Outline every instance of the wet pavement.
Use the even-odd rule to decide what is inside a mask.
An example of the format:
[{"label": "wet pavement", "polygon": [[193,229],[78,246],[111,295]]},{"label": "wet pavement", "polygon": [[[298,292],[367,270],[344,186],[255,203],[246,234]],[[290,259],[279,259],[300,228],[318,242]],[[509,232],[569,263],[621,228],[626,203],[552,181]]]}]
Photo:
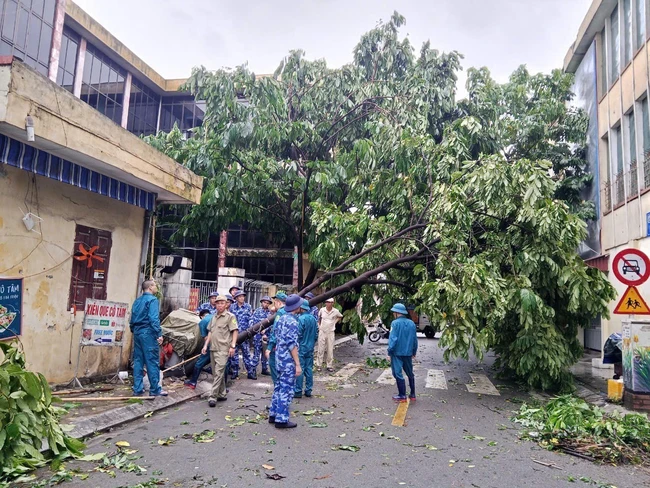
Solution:
[{"label": "wet pavement", "polygon": [[[298,423],[297,429],[280,430],[267,423],[265,408],[270,399],[270,380],[263,376],[257,381],[240,379],[232,387],[227,401],[211,409],[205,400],[193,400],[130,423],[89,440],[87,453],[116,452],[115,442],[124,441],[130,443],[130,470],[109,468],[104,472],[93,471],[97,463],[67,462],[67,469],[77,468],[90,474],[86,481],[76,478],[64,485],[89,487],[148,486],[151,479],[164,481],[164,486],[202,487],[286,486],[343,487],[545,487],[584,486],[650,486],[650,474],[638,467],[601,466],[582,459],[543,450],[534,443],[519,440],[517,427],[509,418],[530,397],[516,386],[495,379],[490,368],[493,358],[487,357],[483,363],[473,360],[444,363],[436,340],[422,339],[415,367],[418,392],[417,402],[398,406],[391,401],[395,388],[385,369],[366,367],[366,357],[385,358],[385,343],[359,345],[355,340],[336,348],[336,374],[318,373],[313,398],[295,399],[291,406],[292,419]],[[137,466],[147,470],[136,476]]]}]

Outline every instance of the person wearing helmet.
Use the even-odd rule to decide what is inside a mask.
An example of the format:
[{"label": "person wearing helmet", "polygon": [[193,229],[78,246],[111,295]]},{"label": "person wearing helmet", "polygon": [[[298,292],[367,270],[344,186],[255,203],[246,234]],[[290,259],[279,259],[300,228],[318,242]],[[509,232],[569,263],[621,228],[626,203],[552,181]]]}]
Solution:
[{"label": "person wearing helmet", "polygon": [[[238,330],[240,334],[246,330],[251,326],[252,312],[251,306],[245,302],[246,298],[246,293],[240,290],[235,292],[233,297],[235,301],[229,308],[230,313],[236,316],[238,325]],[[239,369],[239,356],[241,352],[243,358],[244,364],[248,374],[248,379],[256,380],[257,378],[255,370],[252,366],[250,352],[250,342],[246,341],[237,345],[235,354],[231,359],[231,366],[230,368],[232,380],[238,379]]]},{"label": "person wearing helmet", "polygon": [[[268,367],[268,361],[262,349],[262,341],[264,334],[263,332],[258,332],[254,338],[254,352],[251,364],[256,370],[258,362],[261,360],[262,368],[261,374],[266,376],[270,375]],[[254,312],[252,317],[251,324],[254,325],[266,319],[271,313],[269,307],[272,302],[271,298],[268,296],[263,296],[260,301],[260,306]]]},{"label": "person wearing helmet", "polygon": [[216,298],[219,294],[215,291],[212,291],[209,295],[209,301],[202,304],[198,307],[197,312],[197,313],[201,313],[203,310],[207,310],[209,314],[213,314],[216,310]]},{"label": "person wearing helmet", "polygon": [[[315,318],[316,322],[318,322],[319,316],[319,310],[317,306],[314,306],[310,307],[310,312],[313,316]],[[315,298],[315,295],[311,292],[309,292],[305,294],[305,298],[308,300]]]},{"label": "person wearing helmet", "polygon": [[300,313],[303,300],[298,294],[293,294],[287,297],[285,305],[285,312],[274,325],[276,342],[275,352],[277,371],[277,380],[275,384],[269,415],[269,423],[274,424],[276,428],[281,429],[293,428],[297,425],[289,420],[289,407],[293,397],[296,377],[302,375],[298,352],[298,338],[299,322],[296,315]]},{"label": "person wearing helmet", "polygon": [[318,325],[310,310],[309,302],[304,299],[301,306],[302,312],[298,317],[299,323],[298,339],[299,343],[298,353],[301,367],[303,374],[297,377],[294,389],[294,398],[300,398],[303,394],[303,385],[305,397],[312,397],[313,381],[314,348],[318,335]]},{"label": "person wearing helmet", "polygon": [[388,348],[388,358],[391,363],[391,370],[397,384],[398,390],[398,394],[392,398],[397,402],[407,402],[405,379],[402,372],[406,373],[409,382],[410,392],[408,399],[412,402],[416,401],[415,386],[415,381],[412,361],[416,355],[418,347],[418,343],[415,323],[408,318],[408,311],[404,305],[400,303],[396,303],[391,309],[395,318],[391,324]]}]

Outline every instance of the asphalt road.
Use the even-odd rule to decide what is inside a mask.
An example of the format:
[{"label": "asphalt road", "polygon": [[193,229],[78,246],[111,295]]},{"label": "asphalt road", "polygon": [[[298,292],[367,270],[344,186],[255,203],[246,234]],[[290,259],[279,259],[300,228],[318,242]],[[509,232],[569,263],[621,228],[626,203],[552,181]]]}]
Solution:
[{"label": "asphalt road", "polygon": [[[143,486],[152,478],[165,481],[163,486],[186,487],[343,487],[540,487],[615,486],[619,488],[650,486],[650,476],[640,468],[603,466],[580,459],[543,450],[533,443],[518,440],[518,427],[509,420],[512,414],[529,396],[515,387],[494,379],[490,367],[491,357],[483,363],[461,361],[445,364],[436,340],[421,339],[416,372],[419,393],[417,402],[409,404],[403,426],[390,425],[397,410],[390,397],[396,392],[394,386],[375,382],[385,370],[355,367],[374,353],[383,358],[384,345],[351,342],[336,349],[337,367],[344,376],[315,382],[315,397],[294,400],[291,407],[299,428],[288,430],[276,429],[262,417],[270,397],[270,383],[262,376],[260,381],[238,380],[229,393],[228,401],[209,409],[206,400],[197,400],[127,425],[88,441],[88,452],[115,452],[115,442],[126,440],[134,451],[131,462],[146,469],[142,475],[115,470],[115,475],[92,471],[96,464],[85,462],[66,463],[67,468],[91,473],[85,481],[78,478],[62,486],[104,487]],[[473,382],[469,374],[487,375],[492,381],[494,395],[470,392],[466,385]],[[214,442],[197,443],[192,436],[206,430],[214,432]],[[341,450],[341,446],[357,446],[359,451]],[[159,440],[174,438],[168,445],[160,445]],[[281,480],[268,479],[266,475],[281,475]],[[533,460],[555,466],[545,466]]]}]

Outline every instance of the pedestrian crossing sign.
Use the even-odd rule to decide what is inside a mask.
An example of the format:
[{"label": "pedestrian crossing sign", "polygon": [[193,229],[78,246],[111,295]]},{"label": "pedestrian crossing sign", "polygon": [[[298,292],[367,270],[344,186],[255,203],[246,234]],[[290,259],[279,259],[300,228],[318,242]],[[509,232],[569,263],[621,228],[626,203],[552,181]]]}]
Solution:
[{"label": "pedestrian crossing sign", "polygon": [[627,314],[650,315],[650,308],[641,296],[636,287],[634,286],[629,286],[614,310],[613,314]]}]

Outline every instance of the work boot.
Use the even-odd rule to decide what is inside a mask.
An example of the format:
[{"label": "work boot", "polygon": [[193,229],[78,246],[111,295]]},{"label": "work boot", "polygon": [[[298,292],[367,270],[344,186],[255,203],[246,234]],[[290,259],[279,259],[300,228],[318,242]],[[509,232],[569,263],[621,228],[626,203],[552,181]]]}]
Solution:
[{"label": "work boot", "polygon": [[398,394],[397,396],[406,398],[406,384],[404,379],[396,379],[396,383],[398,388]]},{"label": "work boot", "polygon": [[278,423],[276,421],[275,426],[275,427],[281,429],[286,429],[293,428],[297,427],[297,424],[289,421],[288,422]]},{"label": "work boot", "polygon": [[302,393],[300,392],[295,392],[293,396],[293,398],[302,398]]},{"label": "work boot", "polygon": [[406,396],[396,395],[392,397],[393,401],[400,403],[403,403],[407,401],[407,397]]},{"label": "work boot", "polygon": [[267,369],[262,369],[261,374],[262,375],[266,376],[270,376],[271,374],[269,370]]},{"label": "work boot", "polygon": [[410,402],[416,402],[416,395],[413,393],[409,394],[409,398],[408,396]]},{"label": "work boot", "polygon": [[216,407],[216,400],[214,398],[210,398],[208,401],[208,405],[213,408]]},{"label": "work boot", "polygon": [[251,373],[248,373],[247,378],[253,380],[257,380],[257,376],[255,372]]},{"label": "work boot", "polygon": [[305,392],[304,396],[310,398],[312,397],[312,393],[310,392]]},{"label": "work boot", "polygon": [[268,423],[271,424],[275,424],[275,416],[269,416],[268,419]]}]

